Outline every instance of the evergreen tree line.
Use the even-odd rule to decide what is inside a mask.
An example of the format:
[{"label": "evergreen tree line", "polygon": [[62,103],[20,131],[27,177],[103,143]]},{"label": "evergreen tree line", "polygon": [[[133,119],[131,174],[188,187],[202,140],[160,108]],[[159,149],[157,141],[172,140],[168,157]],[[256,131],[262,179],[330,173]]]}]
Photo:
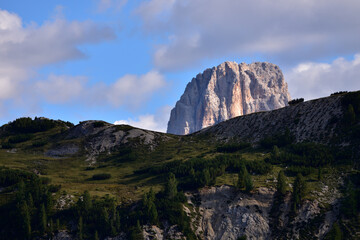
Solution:
[{"label": "evergreen tree line", "polygon": [[22,117],[24,118],[19,118],[13,121],[8,123],[6,129],[12,133],[13,134],[22,134],[40,132],[46,131],[51,129],[59,125],[71,127],[75,125],[69,122],[57,121],[49,119],[43,118],[39,118],[35,117],[35,119],[33,119],[29,117]]},{"label": "evergreen tree line", "polygon": [[239,154],[223,154],[211,159],[195,158],[185,161],[175,161],[135,172],[138,173],[166,174],[170,172],[174,173],[179,180],[179,188],[183,190],[195,189],[201,187],[214,185],[217,177],[222,175],[227,172],[230,173],[238,173],[241,167],[241,163],[245,165],[250,174],[268,174],[272,169],[272,165],[263,161],[250,161],[244,160]]},{"label": "evergreen tree line", "polygon": [[7,202],[0,207],[0,224],[2,227],[0,231],[0,239],[31,239],[36,237],[40,237],[55,231],[56,227],[52,218],[54,212],[53,208],[54,202],[52,197],[52,193],[49,189],[48,181],[45,181],[34,174],[26,174],[22,171],[5,169],[0,171],[1,186],[6,188],[10,197]]},{"label": "evergreen tree line", "polygon": [[358,92],[351,92],[346,94],[342,99],[342,104],[344,108],[345,112],[344,117],[344,122],[347,124],[352,124],[360,120],[360,91],[356,91]]},{"label": "evergreen tree line", "polygon": [[115,200],[106,195],[104,199],[98,200],[92,199],[88,191],[85,191],[79,198],[75,206],[72,210],[77,220],[77,236],[79,240],[85,239],[89,239],[104,238],[107,236],[115,236],[123,230],[121,226],[121,212],[119,208],[115,205]]},{"label": "evergreen tree line", "polygon": [[334,156],[328,147],[320,144],[310,143],[299,143],[297,144],[293,144],[285,148],[281,148],[281,152],[276,144],[272,149],[271,156],[265,161],[272,164],[285,164],[289,166],[295,166],[312,167],[316,168],[334,163]]}]

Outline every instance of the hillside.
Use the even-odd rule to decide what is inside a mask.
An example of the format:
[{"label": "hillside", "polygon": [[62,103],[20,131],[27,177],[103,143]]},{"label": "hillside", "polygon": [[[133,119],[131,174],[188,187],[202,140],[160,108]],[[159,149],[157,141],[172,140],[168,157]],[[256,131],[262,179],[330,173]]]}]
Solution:
[{"label": "hillside", "polygon": [[[299,101],[281,109],[237,117],[186,136],[179,136],[140,129],[125,125],[114,125],[101,121],[84,121],[75,126],[67,122],[42,118],[32,119],[26,118],[18,119],[0,128],[0,215],[0,239],[43,239],[53,235],[62,240],[67,236],[71,239],[92,239],[97,235],[101,239],[111,236],[120,239],[181,239],[235,239],[246,236],[251,239],[309,238],[332,239],[340,234],[346,239],[356,239],[360,228],[359,215],[359,192],[360,92],[338,93],[326,98],[303,102]],[[279,173],[284,175],[279,181]],[[284,183],[280,188],[278,182]]]}]

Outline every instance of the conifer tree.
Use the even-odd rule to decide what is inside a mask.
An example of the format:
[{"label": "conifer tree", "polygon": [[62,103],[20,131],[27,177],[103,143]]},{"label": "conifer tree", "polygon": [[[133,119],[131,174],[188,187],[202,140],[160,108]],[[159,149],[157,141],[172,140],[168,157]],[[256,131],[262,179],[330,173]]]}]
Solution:
[{"label": "conifer tree", "polygon": [[274,144],[271,155],[272,158],[277,160],[280,156],[280,152],[279,148],[275,145]]},{"label": "conifer tree", "polygon": [[41,204],[40,213],[39,218],[40,216],[40,233],[43,234],[46,232],[47,228],[47,215],[46,213],[44,204]]},{"label": "conifer tree", "polygon": [[278,175],[277,182],[277,191],[280,196],[284,196],[286,192],[286,181],[285,176],[283,170],[281,170]]},{"label": "conifer tree", "polygon": [[329,233],[329,239],[334,240],[341,240],[342,238],[342,233],[339,225],[336,221],[333,225],[333,226]]},{"label": "conifer tree", "polygon": [[253,184],[251,176],[249,173],[246,173],[245,176],[245,191],[249,193],[250,192],[253,190]]},{"label": "conifer tree", "polygon": [[173,199],[177,194],[177,181],[174,174],[172,173],[170,173],[168,179],[168,180],[165,187],[165,194],[168,199]]},{"label": "conifer tree", "polygon": [[98,231],[95,231],[94,238],[94,240],[99,240]]},{"label": "conifer tree", "polygon": [[23,233],[24,239],[30,239],[31,237],[31,218],[28,206],[26,202],[24,201],[23,200],[20,204],[20,216],[22,224],[21,225],[23,229]]},{"label": "conifer tree", "polygon": [[56,219],[56,231],[59,231],[60,229],[60,220],[58,219]]},{"label": "conifer tree", "polygon": [[322,179],[322,169],[320,166],[318,169],[318,181],[321,181]]},{"label": "conifer tree", "polygon": [[203,180],[203,184],[204,186],[208,186],[210,182],[210,173],[208,168],[205,168],[202,172]]},{"label": "conifer tree", "polygon": [[345,114],[345,119],[347,124],[351,124],[355,123],[356,119],[356,115],[352,104],[350,104],[349,103],[348,108]]},{"label": "conifer tree", "polygon": [[117,232],[120,232],[121,228],[121,226],[120,215],[118,211],[117,210],[116,217],[116,222],[115,220],[116,228]]},{"label": "conifer tree", "polygon": [[28,208],[31,215],[32,214],[34,210],[34,204],[32,196],[29,192],[28,194],[27,201]]},{"label": "conifer tree", "polygon": [[50,219],[49,228],[49,233],[52,234],[53,234],[54,230],[54,226],[53,221],[54,220]]},{"label": "conifer tree", "polygon": [[246,175],[248,174],[247,170],[243,161],[241,161],[239,169],[238,178],[237,187],[241,189],[245,187],[246,185],[245,181],[246,179]]},{"label": "conifer tree", "polygon": [[293,199],[295,206],[301,204],[302,201],[306,194],[307,188],[306,183],[302,175],[299,173],[296,178],[294,182],[293,191]]},{"label": "conifer tree", "polygon": [[78,226],[78,238],[79,240],[83,240],[83,220],[82,216],[79,217]]}]

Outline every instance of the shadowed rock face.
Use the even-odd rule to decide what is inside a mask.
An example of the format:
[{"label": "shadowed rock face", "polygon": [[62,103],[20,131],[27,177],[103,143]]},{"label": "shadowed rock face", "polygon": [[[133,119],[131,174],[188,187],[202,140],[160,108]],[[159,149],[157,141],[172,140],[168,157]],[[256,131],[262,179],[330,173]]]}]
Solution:
[{"label": "shadowed rock face", "polygon": [[206,70],[201,74],[199,74],[188,84],[184,93],[176,104],[175,108],[172,109],[167,131],[169,133],[182,135],[191,133],[213,125],[231,118],[255,112],[273,110],[286,106],[290,98],[288,91],[287,84],[279,67],[273,64],[256,62],[248,65],[244,63],[238,64],[234,62],[225,62],[218,66]]}]

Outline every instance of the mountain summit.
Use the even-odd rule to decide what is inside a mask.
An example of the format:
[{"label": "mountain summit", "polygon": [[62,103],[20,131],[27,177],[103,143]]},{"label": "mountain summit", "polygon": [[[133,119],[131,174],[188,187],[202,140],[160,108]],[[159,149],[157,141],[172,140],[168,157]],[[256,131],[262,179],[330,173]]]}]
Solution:
[{"label": "mountain summit", "polygon": [[167,132],[180,135],[189,134],[231,118],[255,112],[273,110],[286,106],[290,99],[287,84],[279,67],[275,64],[263,62],[256,62],[251,64],[231,62],[224,62],[218,66],[210,69],[206,69],[202,74],[198,74],[187,86],[184,93],[172,111],[168,125]]}]

